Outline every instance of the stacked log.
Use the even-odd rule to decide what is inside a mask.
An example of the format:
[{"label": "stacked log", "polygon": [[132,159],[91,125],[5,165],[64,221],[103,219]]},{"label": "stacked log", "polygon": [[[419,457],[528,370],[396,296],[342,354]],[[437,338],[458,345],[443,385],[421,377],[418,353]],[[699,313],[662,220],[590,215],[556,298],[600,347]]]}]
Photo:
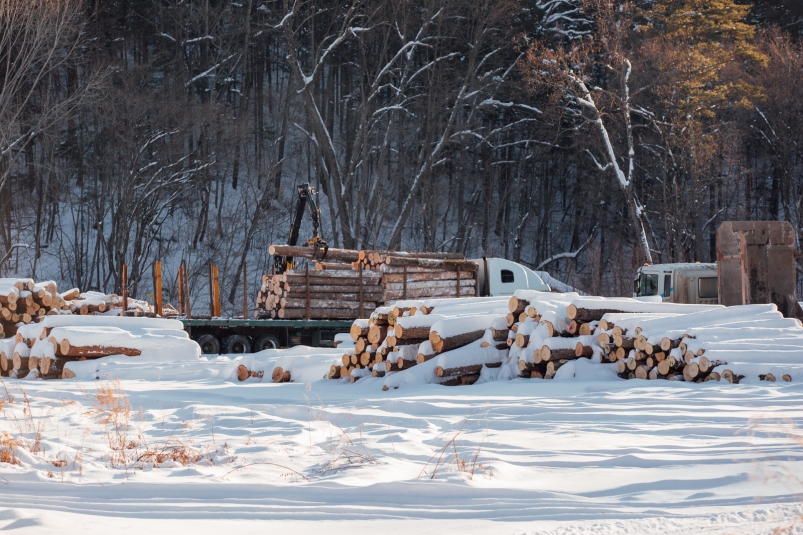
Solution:
[{"label": "stacked log", "polygon": [[330,249],[325,253],[319,249],[273,245],[270,253],[307,259],[307,266],[276,275],[264,275],[256,302],[256,317],[279,319],[353,319],[367,316],[379,306],[384,306],[401,299],[458,298],[475,296],[477,263],[465,259],[464,255],[452,253],[416,253]]},{"label": "stacked log", "polygon": [[494,298],[457,300],[396,301],[391,307],[379,307],[369,320],[356,321],[351,330],[358,356],[366,348],[376,349],[376,354],[354,363],[355,355],[347,355],[329,371],[329,378],[348,378],[352,383],[370,375],[384,378],[386,390],[409,380],[395,379],[394,374],[410,370],[418,380],[445,385],[469,385],[485,377],[552,379],[566,369],[569,376],[579,370],[577,361],[605,364],[607,370],[623,379],[668,380],[698,383],[716,381],[736,383],[747,379],[771,382],[788,382],[803,374],[803,329],[797,320],[783,318],[774,305],[752,305],[726,308],[703,305],[668,306],[657,300],[588,298],[572,294],[518,292],[502,309]]},{"label": "stacked log", "polygon": [[72,362],[91,360],[111,356],[139,357],[149,350],[151,355],[164,350],[171,353],[174,358],[197,354],[197,345],[189,339],[180,322],[172,320],[141,318],[131,319],[118,316],[79,316],[69,314],[63,315],[47,316],[40,322],[20,326],[15,337],[0,341],[0,370],[7,376],[21,378],[30,375],[44,379],[69,378],[75,375],[64,366]]},{"label": "stacked log", "polygon": [[291,270],[279,275],[264,275],[261,288],[257,295],[256,318],[287,319],[354,319],[370,313],[382,304],[384,300],[380,283],[382,275],[378,272],[360,272],[352,270],[308,270]]}]

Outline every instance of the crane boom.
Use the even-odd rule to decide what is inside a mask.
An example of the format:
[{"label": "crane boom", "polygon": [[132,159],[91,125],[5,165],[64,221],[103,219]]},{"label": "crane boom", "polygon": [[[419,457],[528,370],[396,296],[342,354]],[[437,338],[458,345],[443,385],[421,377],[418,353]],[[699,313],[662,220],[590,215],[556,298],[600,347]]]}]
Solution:
[{"label": "crane boom", "polygon": [[[306,209],[310,209],[309,210],[313,225],[313,237],[305,243],[306,246],[315,247],[317,256],[317,251],[322,249],[321,259],[325,259],[328,248],[328,244],[320,235],[320,209],[316,200],[316,191],[310,185],[305,183],[297,186],[298,197],[293,222],[290,231],[287,244],[294,247],[298,242],[301,223]],[[276,256],[274,259],[274,272],[280,274],[293,268],[293,257],[287,256]]]}]

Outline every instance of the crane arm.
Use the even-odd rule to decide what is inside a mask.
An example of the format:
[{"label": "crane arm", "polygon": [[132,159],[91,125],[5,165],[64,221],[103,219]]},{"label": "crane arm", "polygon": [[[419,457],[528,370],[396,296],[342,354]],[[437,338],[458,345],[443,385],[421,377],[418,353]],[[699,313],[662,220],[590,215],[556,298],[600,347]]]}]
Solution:
[{"label": "crane arm", "polygon": [[[321,259],[325,258],[328,248],[328,244],[324,239],[320,237],[320,209],[317,204],[315,194],[315,190],[308,184],[302,184],[297,186],[298,197],[293,221],[288,239],[288,245],[294,246],[298,243],[300,227],[304,215],[305,209],[309,209],[313,225],[313,237],[304,244],[316,248],[315,256],[317,257],[317,251],[323,248],[323,253]],[[293,268],[293,257],[287,256],[276,256],[274,259],[274,273],[282,273]]]}]

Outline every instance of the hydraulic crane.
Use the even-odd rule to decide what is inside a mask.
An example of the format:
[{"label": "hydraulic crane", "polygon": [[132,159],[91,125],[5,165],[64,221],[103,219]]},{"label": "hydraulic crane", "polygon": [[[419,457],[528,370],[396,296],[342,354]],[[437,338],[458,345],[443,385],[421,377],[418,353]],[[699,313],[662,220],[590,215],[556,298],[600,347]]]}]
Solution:
[{"label": "hydraulic crane", "polygon": [[[315,258],[319,257],[317,252],[321,251],[320,260],[325,259],[329,247],[327,242],[320,235],[320,209],[316,200],[316,196],[317,192],[308,184],[302,184],[297,186],[298,198],[293,222],[287,244],[291,246],[297,245],[299,237],[300,226],[306,209],[308,208],[312,218],[313,228],[313,237],[304,244],[309,247],[314,247],[315,251]],[[293,257],[287,256],[276,256],[274,259],[274,273],[279,274],[292,269],[294,264]]]}]

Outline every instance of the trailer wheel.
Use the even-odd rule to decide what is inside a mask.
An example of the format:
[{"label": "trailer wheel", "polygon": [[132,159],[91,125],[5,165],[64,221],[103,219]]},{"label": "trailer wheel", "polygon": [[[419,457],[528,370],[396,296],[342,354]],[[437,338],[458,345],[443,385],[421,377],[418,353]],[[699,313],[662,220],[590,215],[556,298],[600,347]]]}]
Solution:
[{"label": "trailer wheel", "polygon": [[220,343],[218,339],[213,335],[209,334],[205,334],[200,336],[197,340],[197,342],[201,348],[202,354],[213,355],[220,354]]},{"label": "trailer wheel", "polygon": [[258,352],[269,349],[278,349],[282,346],[279,340],[276,336],[269,334],[264,334],[255,338],[254,342],[252,347],[254,352]]},{"label": "trailer wheel", "polygon": [[224,341],[225,350],[227,354],[245,354],[251,352],[251,343],[248,337],[243,335],[236,334],[227,337]]}]

